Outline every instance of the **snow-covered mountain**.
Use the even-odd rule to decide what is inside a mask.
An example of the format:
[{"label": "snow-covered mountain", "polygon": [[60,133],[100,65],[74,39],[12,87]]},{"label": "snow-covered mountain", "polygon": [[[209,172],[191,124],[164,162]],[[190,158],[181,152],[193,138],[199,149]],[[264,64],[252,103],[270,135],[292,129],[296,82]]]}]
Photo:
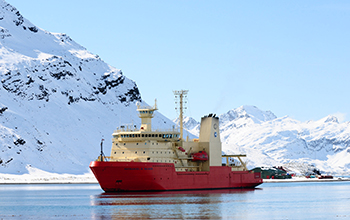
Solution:
[{"label": "snow-covered mountain", "polygon": [[[100,139],[105,138],[105,153],[109,154],[111,143],[111,134],[118,125],[132,122],[139,126],[140,121],[136,113],[136,102],[142,102],[141,95],[135,82],[123,75],[121,71],[109,65],[64,34],[51,33],[41,29],[22,17],[18,10],[4,1],[0,0],[0,169],[0,173],[27,173],[27,166],[50,172],[80,174],[87,172],[90,161],[96,159],[100,151]],[[262,111],[253,106],[242,106],[219,116],[223,151],[228,154],[247,153],[248,167],[283,165],[301,173],[311,165],[326,172],[350,174],[350,122],[339,123],[335,117],[329,116],[318,121],[300,122],[287,117],[277,118],[271,111]],[[157,112],[152,124],[159,128],[170,128],[174,123]],[[185,128],[195,135],[199,135],[199,123],[190,118],[185,118]]]},{"label": "snow-covered mountain", "polygon": [[[298,173],[303,173],[315,167],[326,173],[341,174],[350,174],[350,122],[339,123],[336,117],[330,116],[324,118],[317,121],[300,122],[289,117],[285,117],[277,118],[271,111],[263,111],[254,106],[242,106],[219,116],[220,120],[220,127],[223,151],[227,154],[247,154],[248,167],[253,168],[259,166],[277,166],[282,165]],[[190,127],[190,132],[198,136],[199,134],[199,126],[195,127]],[[196,124],[194,121],[190,124]]]},{"label": "snow-covered mountain", "polygon": [[[0,0],[0,155],[0,173],[20,173],[27,172],[27,165],[51,172],[64,172],[80,174],[88,171],[89,162],[97,158],[100,151],[99,143],[102,138],[106,139],[105,144],[105,153],[109,154],[111,143],[111,135],[114,129],[121,124],[133,122],[139,126],[140,120],[137,115],[135,102],[142,102],[141,96],[136,83],[123,75],[122,71],[107,64],[96,55],[92,54],[65,34],[50,33],[37,27],[22,16],[18,10],[4,1]],[[157,112],[153,121],[155,126],[169,128],[174,124]]]},{"label": "snow-covered mountain", "polygon": [[[186,132],[188,133],[184,133],[185,138],[187,136],[192,137],[196,136],[198,137],[199,135],[200,123],[196,121],[196,120],[191,117],[187,116],[183,116],[183,126]],[[175,118],[177,119],[173,119],[173,121],[178,127],[179,125],[179,118]]]}]

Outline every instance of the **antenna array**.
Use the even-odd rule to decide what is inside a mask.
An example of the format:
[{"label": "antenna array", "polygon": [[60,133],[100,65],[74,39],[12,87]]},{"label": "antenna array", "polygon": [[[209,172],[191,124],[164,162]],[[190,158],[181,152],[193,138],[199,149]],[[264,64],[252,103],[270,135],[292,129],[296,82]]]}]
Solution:
[{"label": "antenna array", "polygon": [[[177,91],[178,90],[174,91],[173,92],[175,96],[175,102],[176,106],[175,108],[178,112],[179,110],[179,119],[180,133],[180,137],[183,141],[183,117],[184,109],[187,109],[187,107],[184,107],[184,104],[187,104],[187,96],[188,90],[183,90]],[[184,98],[186,98],[185,102],[184,99]]]}]

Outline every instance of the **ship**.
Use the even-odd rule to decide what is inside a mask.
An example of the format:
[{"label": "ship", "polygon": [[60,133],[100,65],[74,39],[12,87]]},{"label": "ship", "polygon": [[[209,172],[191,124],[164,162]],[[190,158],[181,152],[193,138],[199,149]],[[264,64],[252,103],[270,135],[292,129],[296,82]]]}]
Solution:
[{"label": "ship", "polygon": [[175,96],[179,102],[179,126],[168,129],[152,129],[152,119],[158,109],[156,100],[154,106],[142,106],[138,102],[137,107],[138,116],[141,120],[141,124],[139,128],[135,125],[123,125],[117,128],[112,135],[112,144],[110,156],[105,156],[103,152],[101,140],[101,152],[97,160],[91,162],[89,166],[103,190],[107,192],[157,191],[194,190],[232,189],[237,188],[254,188],[263,182],[260,172],[255,172],[247,169],[246,165],[241,158],[247,156],[243,154],[233,155],[222,155],[222,151],[219,128],[219,118],[214,114],[209,114],[201,118],[199,138],[190,139],[187,135],[186,141],[183,137],[183,100],[189,90],[181,90],[179,91],[174,91]]}]

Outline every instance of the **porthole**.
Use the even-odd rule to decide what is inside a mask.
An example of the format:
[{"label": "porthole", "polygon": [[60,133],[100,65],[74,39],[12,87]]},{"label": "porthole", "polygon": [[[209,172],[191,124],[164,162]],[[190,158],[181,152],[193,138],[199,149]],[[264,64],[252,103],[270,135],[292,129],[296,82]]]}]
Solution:
[{"label": "porthole", "polygon": [[137,151],[135,151],[135,154],[137,154]]},{"label": "porthole", "polygon": [[143,151],[143,154],[145,154],[145,151]]}]

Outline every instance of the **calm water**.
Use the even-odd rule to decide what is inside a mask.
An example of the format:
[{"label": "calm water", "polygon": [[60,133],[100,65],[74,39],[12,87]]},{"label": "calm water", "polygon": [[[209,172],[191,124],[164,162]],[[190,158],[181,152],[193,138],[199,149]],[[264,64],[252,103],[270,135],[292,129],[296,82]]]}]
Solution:
[{"label": "calm water", "polygon": [[0,219],[350,219],[350,182],[330,182],[326,183],[264,183],[256,190],[228,190],[150,193],[106,194],[95,184],[49,185],[0,185]]}]

